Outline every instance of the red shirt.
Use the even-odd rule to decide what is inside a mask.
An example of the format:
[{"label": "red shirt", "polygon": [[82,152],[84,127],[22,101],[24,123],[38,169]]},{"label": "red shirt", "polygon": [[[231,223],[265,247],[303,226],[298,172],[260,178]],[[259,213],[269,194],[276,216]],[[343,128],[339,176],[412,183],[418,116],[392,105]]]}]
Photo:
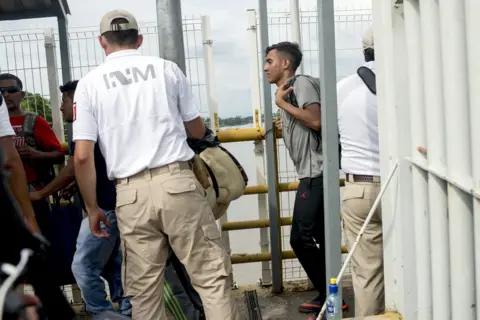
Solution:
[{"label": "red shirt", "polygon": [[[34,136],[37,146],[38,150],[45,152],[57,151],[64,152],[62,147],[55,134],[46,120],[40,116],[37,116],[35,121]],[[25,116],[24,115],[20,116],[10,116],[10,122],[15,132],[16,133],[22,130],[23,121]],[[27,180],[30,183],[36,181],[37,174],[36,171],[25,162],[23,162]],[[20,147],[25,145],[25,139],[17,135],[14,139],[15,146]]]}]

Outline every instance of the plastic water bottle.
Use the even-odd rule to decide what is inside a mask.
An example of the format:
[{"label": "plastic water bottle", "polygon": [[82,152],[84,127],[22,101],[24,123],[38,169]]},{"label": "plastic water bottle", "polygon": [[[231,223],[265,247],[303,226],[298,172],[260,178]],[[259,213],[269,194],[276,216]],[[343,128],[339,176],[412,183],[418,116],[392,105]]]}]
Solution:
[{"label": "plastic water bottle", "polygon": [[338,294],[338,287],[337,283],[336,278],[331,278],[330,281],[329,290],[329,294],[327,298],[326,305],[326,319],[329,320],[341,320],[342,318],[342,314],[341,303],[340,298]]}]

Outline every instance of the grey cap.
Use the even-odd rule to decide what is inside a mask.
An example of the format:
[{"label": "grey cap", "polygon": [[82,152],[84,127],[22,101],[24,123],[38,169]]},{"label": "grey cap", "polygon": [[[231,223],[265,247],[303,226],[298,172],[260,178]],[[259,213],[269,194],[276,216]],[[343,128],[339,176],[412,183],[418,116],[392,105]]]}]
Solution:
[{"label": "grey cap", "polygon": [[373,25],[370,25],[364,33],[362,41],[362,45],[364,50],[370,48],[374,49],[374,34]]},{"label": "grey cap", "polygon": [[[126,11],[122,10],[114,10],[105,14],[101,20],[100,25],[100,34],[104,34],[106,32],[112,31],[135,30],[139,30],[137,21],[134,16],[130,13]],[[127,20],[127,22],[118,24],[112,24],[112,21],[120,18]]]}]

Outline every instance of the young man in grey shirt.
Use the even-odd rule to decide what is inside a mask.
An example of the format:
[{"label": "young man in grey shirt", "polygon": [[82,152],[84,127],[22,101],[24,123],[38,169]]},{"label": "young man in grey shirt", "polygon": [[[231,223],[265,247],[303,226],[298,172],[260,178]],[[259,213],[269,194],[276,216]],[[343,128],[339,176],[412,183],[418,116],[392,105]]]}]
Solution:
[{"label": "young man in grey shirt", "polygon": [[305,313],[314,313],[319,311],[326,297],[326,278],[324,232],[323,164],[321,136],[320,91],[318,80],[309,76],[301,75],[295,76],[296,71],[302,60],[302,54],[297,44],[288,42],[281,42],[267,48],[265,53],[266,57],[264,68],[268,81],[278,87],[275,96],[275,103],[280,109],[282,133],[285,145],[294,164],[300,181],[296,196],[293,213],[290,242],[292,248],[310,280],[319,294],[313,301],[301,305],[298,310]]}]

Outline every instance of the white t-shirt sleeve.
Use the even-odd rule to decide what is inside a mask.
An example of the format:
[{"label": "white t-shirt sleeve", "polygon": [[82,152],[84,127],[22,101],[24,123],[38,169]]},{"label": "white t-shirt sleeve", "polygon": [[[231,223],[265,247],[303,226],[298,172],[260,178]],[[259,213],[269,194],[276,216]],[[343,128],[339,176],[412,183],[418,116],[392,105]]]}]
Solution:
[{"label": "white t-shirt sleeve", "polygon": [[11,125],[9,118],[9,116],[6,104],[3,98],[0,93],[0,137],[10,136],[14,136],[15,134]]},{"label": "white t-shirt sleeve", "polygon": [[87,86],[85,83],[84,78],[78,82],[74,97],[74,110],[73,135],[72,140],[75,141],[80,140],[84,140],[97,141],[98,135],[98,124],[96,116],[87,91]]},{"label": "white t-shirt sleeve", "polygon": [[192,121],[200,116],[200,106],[196,97],[195,97],[186,77],[179,67],[176,64],[172,63],[172,67],[174,72],[177,79],[178,91],[178,96],[179,108],[182,118],[184,122]]}]

